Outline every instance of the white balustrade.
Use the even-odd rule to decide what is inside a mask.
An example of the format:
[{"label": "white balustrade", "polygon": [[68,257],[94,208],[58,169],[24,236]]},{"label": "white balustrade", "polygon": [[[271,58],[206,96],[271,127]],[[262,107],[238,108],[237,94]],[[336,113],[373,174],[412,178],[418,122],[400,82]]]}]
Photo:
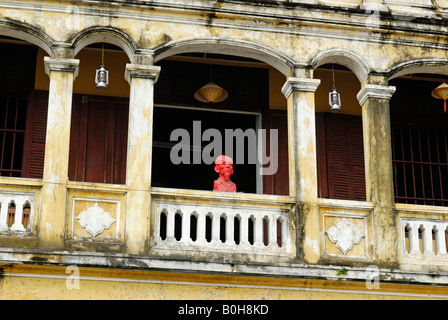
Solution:
[{"label": "white balustrade", "polygon": [[155,201],[155,246],[162,247],[173,247],[185,249],[206,248],[221,251],[243,252],[273,254],[288,253],[291,248],[290,223],[290,210],[255,207],[245,207],[169,202],[171,201]]},{"label": "white balustrade", "polygon": [[412,260],[426,260],[430,261],[437,260],[442,260],[448,262],[447,245],[447,241],[448,221],[444,221],[424,219],[417,219],[403,218],[401,221],[401,237],[403,254],[404,258]]},{"label": "white balustrade", "polygon": [[[32,193],[18,193],[0,192],[0,231],[2,232],[9,231],[20,232],[31,231],[31,223],[34,213],[35,199],[35,195]],[[29,212],[29,217],[27,217],[27,222],[25,227],[24,224],[24,209],[28,208]],[[13,215],[13,220],[7,218],[9,214]]]}]

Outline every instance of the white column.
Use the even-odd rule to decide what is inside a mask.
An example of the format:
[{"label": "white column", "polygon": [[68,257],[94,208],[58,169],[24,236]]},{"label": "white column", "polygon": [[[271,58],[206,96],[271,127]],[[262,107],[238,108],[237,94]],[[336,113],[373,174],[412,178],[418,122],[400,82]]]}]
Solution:
[{"label": "white column", "polygon": [[389,102],[396,89],[394,86],[387,86],[388,81],[387,77],[372,74],[367,76],[363,82],[362,87],[357,96],[359,102],[362,109],[363,139],[365,166],[366,196],[366,200],[375,204],[373,215],[374,219],[375,239],[375,251],[377,261],[394,267],[398,261],[398,244],[396,234],[396,221],[394,209],[395,202],[394,196],[391,136],[390,107]]},{"label": "white column", "polygon": [[47,249],[50,247],[55,248],[63,248],[64,244],[66,203],[66,184],[68,176],[68,166],[70,139],[71,113],[72,105],[73,83],[78,71],[79,60],[62,58],[45,57],[44,60],[46,73],[50,76],[47,124],[43,181],[39,237],[41,246]]},{"label": "white column", "polygon": [[[130,85],[129,112],[128,140],[126,182],[128,189],[127,199],[126,232],[126,242],[128,253],[139,254],[145,253],[149,245],[150,199],[151,175],[152,148],[154,84],[157,80],[160,71],[160,67],[149,65],[126,64],[125,77]],[[174,231],[174,217],[170,211],[167,218],[167,237],[172,235]],[[171,218],[173,218],[173,226],[170,225]]]},{"label": "white column", "polygon": [[[315,92],[320,83],[320,80],[311,78],[310,70],[294,70],[295,74],[301,77],[289,77],[281,90],[287,99],[289,174],[290,195],[295,196],[300,205],[297,216],[300,222],[301,234],[308,236],[305,242],[305,236],[297,240],[301,247],[300,257],[309,263],[317,263],[320,258],[320,253],[316,251],[311,243],[319,243],[319,209],[317,203],[318,198],[317,187],[316,133],[315,124]],[[282,225],[283,230],[290,227],[290,221],[284,221]],[[287,240],[284,232],[282,238],[285,244]]]},{"label": "white column", "polygon": [[288,112],[288,141],[290,192],[291,196],[297,196],[299,201],[314,202],[317,198],[317,177],[316,154],[315,123],[315,109],[314,94],[320,83],[320,79],[304,78],[297,78],[289,77],[281,90],[287,99]]}]

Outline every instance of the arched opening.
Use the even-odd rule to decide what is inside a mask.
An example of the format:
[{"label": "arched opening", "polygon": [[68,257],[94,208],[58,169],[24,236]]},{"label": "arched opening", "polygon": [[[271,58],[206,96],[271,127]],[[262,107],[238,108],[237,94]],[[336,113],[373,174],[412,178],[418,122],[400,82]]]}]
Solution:
[{"label": "arched opening", "polygon": [[[196,51],[179,53],[157,61],[157,65],[161,65],[161,72],[155,85],[152,166],[152,186],[213,191],[215,181],[219,176],[214,169],[214,161],[218,155],[224,154],[232,157],[234,171],[230,179],[237,185],[237,192],[268,194],[289,194],[287,142],[286,100],[280,92],[285,80],[284,74],[260,60],[245,57]],[[195,92],[211,80],[227,91],[228,97],[223,102],[209,103],[195,99]],[[272,174],[260,174],[264,166],[264,173],[269,167],[275,165],[276,169]],[[258,153],[264,155],[265,165],[260,162]],[[261,144],[257,144],[257,139],[263,138],[263,131],[266,137]],[[270,133],[276,130],[271,139]]]},{"label": "arched opening", "polygon": [[227,218],[224,214],[220,216],[220,221],[219,234],[219,238],[222,243],[224,243],[227,241],[226,236],[226,230]]},{"label": "arched opening", "polygon": [[37,81],[35,76],[40,70],[37,61],[38,51],[42,50],[35,45],[24,40],[4,35],[0,37],[0,71],[2,75],[0,82],[0,176],[10,177],[43,178],[43,167],[46,129],[46,116],[47,110],[46,105],[41,105],[35,90]]},{"label": "arched opening", "polygon": [[175,237],[176,241],[180,241],[182,238],[182,221],[183,217],[181,213],[177,212],[174,217],[174,239]]},{"label": "arched opening", "polygon": [[234,239],[233,239],[236,245],[238,245],[240,244],[241,230],[241,217],[238,215],[234,217],[234,230],[233,235],[234,233]]},{"label": "arched opening", "polygon": [[22,217],[22,223],[24,228],[27,229],[31,222],[31,205],[27,200],[26,202],[23,206]]},{"label": "arched opening", "polygon": [[[402,203],[441,206],[446,206],[448,202],[448,130],[446,126],[448,119],[448,114],[444,112],[444,102],[431,96],[432,91],[445,81],[446,76],[434,73],[430,74],[423,72],[433,70],[433,68],[422,66],[417,69],[411,68],[414,73],[409,74],[404,70],[400,71],[389,83],[397,88],[390,101],[391,140],[394,181],[395,203]],[[444,69],[440,65],[440,70]]]},{"label": "arched opening", "polygon": [[[130,62],[127,54],[118,46],[108,43],[97,42],[88,45],[78,52],[75,58],[80,60],[80,66],[79,73],[74,82],[72,109],[69,166],[69,180],[91,182],[119,184],[124,184],[126,179],[126,168],[129,104],[129,85],[124,78],[125,65]],[[103,63],[109,74],[109,82],[106,90],[98,90],[95,81],[96,71]]]},{"label": "arched opening", "polygon": [[7,224],[8,228],[11,228],[13,225],[15,221],[16,207],[16,203],[15,205],[14,201],[11,201],[8,206],[7,217]]},{"label": "arched opening", "polygon": [[211,242],[212,238],[212,231],[213,215],[210,213],[206,215],[205,220],[205,234],[206,240],[207,242]]},{"label": "arched opening", "polygon": [[192,213],[190,216],[190,238],[194,243],[197,239],[197,224],[198,218],[196,213]]},{"label": "arched opening", "polygon": [[163,241],[166,240],[167,236],[167,215],[166,211],[165,211],[160,212],[159,220],[160,218],[159,227],[159,236]]},{"label": "arched opening", "polygon": [[[363,137],[362,116],[362,111],[356,96],[361,87],[357,75],[344,65],[338,64],[338,59],[334,58],[335,62],[322,64],[314,70],[314,78],[320,79],[321,83],[315,93],[316,119],[316,138],[318,185],[318,197],[336,199],[366,201],[366,193]],[[330,93],[335,87],[340,96],[340,109],[337,113],[331,111],[330,102]]]}]

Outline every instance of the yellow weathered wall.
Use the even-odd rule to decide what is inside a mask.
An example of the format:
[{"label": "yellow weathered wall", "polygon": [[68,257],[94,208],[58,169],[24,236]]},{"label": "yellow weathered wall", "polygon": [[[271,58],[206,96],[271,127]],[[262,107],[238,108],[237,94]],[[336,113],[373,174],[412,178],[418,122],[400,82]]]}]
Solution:
[{"label": "yellow weathered wall", "polygon": [[[3,265],[3,277],[0,281],[0,299],[5,300],[11,299],[30,300],[56,299],[117,300],[138,299],[189,300],[317,300],[328,299],[351,300],[388,299],[398,300],[403,299],[448,299],[448,288],[420,286],[408,286],[380,283],[378,289],[372,287],[368,288],[365,282],[352,282],[344,280],[337,280],[338,276],[333,280],[310,280],[273,277],[264,277],[179,273],[116,270],[104,269],[74,269],[70,267],[18,266]],[[79,282],[75,279],[79,274]]]}]

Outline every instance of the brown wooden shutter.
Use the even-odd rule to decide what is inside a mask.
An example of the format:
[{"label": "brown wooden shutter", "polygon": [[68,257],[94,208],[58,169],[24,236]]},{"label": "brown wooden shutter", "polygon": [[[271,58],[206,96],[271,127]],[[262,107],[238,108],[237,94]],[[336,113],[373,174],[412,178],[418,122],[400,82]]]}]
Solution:
[{"label": "brown wooden shutter", "polygon": [[[317,126],[319,186],[320,196],[336,199],[353,200],[358,200],[365,201],[366,197],[365,182],[364,155],[363,144],[362,117],[329,113],[319,117],[324,117],[316,121]],[[322,154],[323,150],[322,140],[324,140],[326,154]]]},{"label": "brown wooden shutter", "polygon": [[316,113],[316,150],[318,182],[318,198],[329,198],[328,189],[328,178],[327,157],[326,134],[326,120],[325,113]]},{"label": "brown wooden shutter", "polygon": [[285,195],[289,195],[289,178],[288,143],[287,120],[286,112],[268,110],[263,115],[263,128],[266,129],[266,147],[269,152],[270,148],[270,129],[278,129],[278,167],[277,172],[273,175],[263,175],[263,193],[266,194]]},{"label": "brown wooden shutter", "polygon": [[69,165],[69,180],[74,181],[79,181],[124,184],[125,180],[127,149],[128,105],[128,100],[109,97],[74,95],[73,100]]},{"label": "brown wooden shutter", "polygon": [[44,166],[45,146],[47,121],[48,105],[48,91],[32,91],[30,95],[28,102],[26,126],[25,136],[24,153],[22,168],[22,176],[28,178],[37,178],[42,179]]}]

